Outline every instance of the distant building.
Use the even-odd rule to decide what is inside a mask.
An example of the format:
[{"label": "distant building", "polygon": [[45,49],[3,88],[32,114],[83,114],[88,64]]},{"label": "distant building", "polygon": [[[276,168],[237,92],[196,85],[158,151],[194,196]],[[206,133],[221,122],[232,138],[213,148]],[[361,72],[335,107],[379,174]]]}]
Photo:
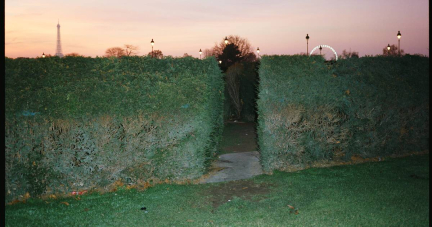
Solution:
[{"label": "distant building", "polygon": [[58,22],[57,27],[57,43],[56,52],[55,56],[62,57],[64,56],[62,52],[61,42],[60,35],[60,26]]}]

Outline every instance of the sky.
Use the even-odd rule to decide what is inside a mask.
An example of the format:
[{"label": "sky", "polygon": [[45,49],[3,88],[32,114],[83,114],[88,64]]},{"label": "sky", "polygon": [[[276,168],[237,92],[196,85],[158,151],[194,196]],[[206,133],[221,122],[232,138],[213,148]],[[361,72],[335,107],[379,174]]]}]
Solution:
[{"label": "sky", "polygon": [[[423,0],[281,0],[126,0],[120,1],[104,0],[5,0],[5,56],[12,58],[21,57],[39,58],[43,53],[54,55],[56,51],[57,23],[60,23],[61,44],[63,54],[74,53],[92,57],[103,56],[109,47],[122,47],[126,44],[138,46],[138,55],[147,55],[151,50],[150,40],[155,40],[154,50],[162,50],[164,55],[179,57],[185,53],[199,58],[199,49],[209,49],[229,35],[237,35],[248,40],[255,51],[258,46],[262,55],[291,55],[309,52],[317,45],[329,45],[340,55],[343,50],[359,52],[360,56],[382,54],[382,50],[389,44],[398,44],[397,33],[401,32],[400,48],[409,54],[420,54],[429,56],[429,0]],[[310,37],[308,44],[305,38],[307,33]],[[324,50],[326,55],[331,54],[331,50]]]}]

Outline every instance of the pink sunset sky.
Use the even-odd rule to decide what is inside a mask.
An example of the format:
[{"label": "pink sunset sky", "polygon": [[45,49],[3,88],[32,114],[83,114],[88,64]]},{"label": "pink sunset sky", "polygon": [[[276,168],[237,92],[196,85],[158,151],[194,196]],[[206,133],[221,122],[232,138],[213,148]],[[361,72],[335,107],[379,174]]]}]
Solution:
[{"label": "pink sunset sky", "polygon": [[155,41],[154,49],[161,50],[164,55],[181,56],[185,53],[199,58],[199,50],[213,47],[215,43],[223,40],[225,36],[236,35],[249,40],[254,50],[259,46],[261,55],[285,54],[292,55],[306,52],[306,34],[309,34],[309,52],[317,45],[330,45],[339,55],[344,49],[359,52],[360,56],[382,54],[382,49],[388,45],[398,44],[397,31],[402,33],[400,46],[407,54],[421,54],[429,56],[429,0],[423,0],[295,0],[175,0],[126,0],[122,1],[100,0],[5,0],[5,56],[13,58],[20,57],[39,57],[43,53],[54,55],[56,51],[57,27],[58,19],[61,26],[61,37],[63,54],[74,53],[94,57],[104,55],[107,48],[131,44],[139,47],[138,55],[145,55],[151,51],[150,39]]}]

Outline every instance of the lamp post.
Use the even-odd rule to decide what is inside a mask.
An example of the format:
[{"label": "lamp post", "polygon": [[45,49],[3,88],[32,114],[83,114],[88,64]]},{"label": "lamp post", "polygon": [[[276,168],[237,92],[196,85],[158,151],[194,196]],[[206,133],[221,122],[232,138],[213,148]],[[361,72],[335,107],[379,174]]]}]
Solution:
[{"label": "lamp post", "polygon": [[308,33],[306,37],[307,43],[307,50],[306,54],[308,54],[308,42],[309,38]]},{"label": "lamp post", "polygon": [[200,60],[201,58],[202,50],[200,48],[199,52],[200,56]]},{"label": "lamp post", "polygon": [[388,56],[389,56],[389,52],[391,47],[390,47],[389,43],[387,47],[388,52]]},{"label": "lamp post", "polygon": [[154,42],[152,38],[151,42],[152,48],[152,59],[153,57],[153,50]]},{"label": "lamp post", "polygon": [[401,34],[399,30],[397,34],[398,40],[398,55],[400,56],[401,55],[400,48],[400,42]]},{"label": "lamp post", "polygon": [[226,46],[228,44],[228,40],[226,36],[224,41],[225,43]]},{"label": "lamp post", "polygon": [[258,59],[260,57],[259,53],[260,51],[259,47],[257,47]]},{"label": "lamp post", "polygon": [[219,64],[223,63],[221,62],[223,61],[219,60]]},{"label": "lamp post", "polygon": [[321,56],[322,46],[319,47],[320,53]]},{"label": "lamp post", "polygon": [[43,51],[42,58],[45,58],[45,55]]}]

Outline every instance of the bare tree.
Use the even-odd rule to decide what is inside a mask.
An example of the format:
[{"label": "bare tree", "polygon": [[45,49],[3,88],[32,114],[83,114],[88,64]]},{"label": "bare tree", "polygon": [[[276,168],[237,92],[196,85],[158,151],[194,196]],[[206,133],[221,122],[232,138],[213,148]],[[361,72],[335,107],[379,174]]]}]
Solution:
[{"label": "bare tree", "polygon": [[64,55],[65,57],[69,56],[74,57],[82,57],[84,56],[77,53],[73,52],[74,53],[69,53]]},{"label": "bare tree", "polygon": [[352,50],[348,51],[346,51],[345,48],[342,52],[342,54],[338,57],[342,59],[355,58],[359,58],[359,52],[351,51]]},{"label": "bare tree", "polygon": [[[256,60],[257,58],[251,45],[247,39],[236,35],[231,35],[227,37],[228,41],[228,44],[233,44],[237,46],[240,52],[240,56],[243,60],[244,61],[248,62],[252,62]],[[211,56],[215,56],[216,57],[222,54],[222,53],[224,49],[227,45],[225,43],[225,39],[224,37],[218,45],[217,42],[213,48],[209,50],[209,49],[204,50],[204,56],[206,57]]]},{"label": "bare tree", "polygon": [[236,62],[236,63],[228,68],[226,72],[226,78],[225,76],[226,86],[227,90],[230,97],[233,105],[236,112],[236,117],[238,120],[241,116],[241,113],[243,104],[241,99],[240,98],[240,78],[241,74],[243,71],[243,65],[240,63]]},{"label": "bare tree", "polygon": [[148,56],[153,56],[153,58],[163,59],[161,58],[163,58],[163,54],[162,51],[158,50],[154,50],[152,54],[151,50],[148,54]]},{"label": "bare tree", "polygon": [[111,47],[113,48],[108,48],[105,52],[105,57],[121,57],[125,55],[125,50],[120,47]]},{"label": "bare tree", "polygon": [[138,46],[130,45],[131,44],[126,44],[124,45],[125,49],[125,55],[128,56],[133,56],[137,55],[139,47],[138,49]]},{"label": "bare tree", "polygon": [[[399,56],[398,49],[397,45],[392,44],[390,47],[390,50],[387,49],[387,46],[383,48],[383,55],[386,56],[398,56],[398,54]],[[401,49],[401,55],[404,55],[404,51],[405,50]]]},{"label": "bare tree", "polygon": [[214,57],[218,56],[214,53],[213,49],[205,49],[203,52],[203,56],[205,57],[216,56]]},{"label": "bare tree", "polygon": [[184,53],[183,57],[193,57],[187,53]]}]

